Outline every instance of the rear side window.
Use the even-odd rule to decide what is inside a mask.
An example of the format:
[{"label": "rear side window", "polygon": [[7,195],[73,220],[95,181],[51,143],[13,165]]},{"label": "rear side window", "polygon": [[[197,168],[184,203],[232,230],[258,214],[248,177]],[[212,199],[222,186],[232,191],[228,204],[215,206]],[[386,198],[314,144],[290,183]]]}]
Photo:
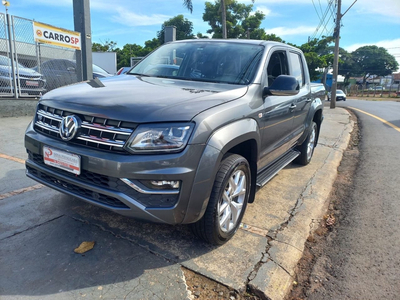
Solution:
[{"label": "rear side window", "polygon": [[305,82],[304,77],[304,73],[302,61],[301,57],[298,53],[290,52],[289,55],[290,62],[292,70],[291,75],[295,77],[299,83],[300,87],[304,86]]}]

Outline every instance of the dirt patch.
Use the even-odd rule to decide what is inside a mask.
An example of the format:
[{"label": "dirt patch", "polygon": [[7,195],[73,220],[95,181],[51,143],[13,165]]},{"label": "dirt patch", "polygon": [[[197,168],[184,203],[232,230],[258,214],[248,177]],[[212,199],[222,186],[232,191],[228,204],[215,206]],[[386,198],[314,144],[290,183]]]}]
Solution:
[{"label": "dirt patch", "polygon": [[337,226],[340,226],[341,216],[340,208],[341,202],[348,198],[353,182],[354,175],[359,161],[359,152],[358,147],[360,139],[360,131],[356,116],[350,111],[349,111],[354,122],[354,127],[348,147],[344,152],[342,161],[338,169],[338,174],[332,189],[329,200],[329,208],[323,219],[319,221],[319,226],[308,238],[306,242],[303,255],[296,268],[296,277],[291,292],[286,298],[288,300],[301,300],[305,299],[317,289],[323,286],[324,282],[329,281],[336,274],[332,274],[329,256],[324,255],[330,251],[327,248],[327,241],[333,238],[335,234]]},{"label": "dirt patch", "polygon": [[186,282],[188,289],[191,293],[191,299],[198,300],[208,299],[225,300],[225,299],[232,300],[257,300],[262,299],[254,295],[249,292],[243,292],[241,293],[233,289],[219,283],[199,274],[192,271],[188,269],[182,267],[183,272],[185,276]]}]

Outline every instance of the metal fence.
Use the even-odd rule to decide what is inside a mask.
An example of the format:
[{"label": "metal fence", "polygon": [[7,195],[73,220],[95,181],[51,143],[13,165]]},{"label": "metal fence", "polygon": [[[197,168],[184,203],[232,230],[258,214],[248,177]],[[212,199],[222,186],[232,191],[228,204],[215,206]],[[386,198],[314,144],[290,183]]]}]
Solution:
[{"label": "metal fence", "polygon": [[52,89],[65,85],[77,82],[77,69],[81,67],[76,65],[76,50],[45,44],[34,42],[33,21],[31,20],[14,16],[10,16],[0,13],[0,97],[34,97],[43,94]]},{"label": "metal fence", "polygon": [[353,85],[349,88],[345,89],[348,96],[374,97],[396,98],[400,97],[400,84],[391,83],[393,84],[383,86],[379,85]]}]

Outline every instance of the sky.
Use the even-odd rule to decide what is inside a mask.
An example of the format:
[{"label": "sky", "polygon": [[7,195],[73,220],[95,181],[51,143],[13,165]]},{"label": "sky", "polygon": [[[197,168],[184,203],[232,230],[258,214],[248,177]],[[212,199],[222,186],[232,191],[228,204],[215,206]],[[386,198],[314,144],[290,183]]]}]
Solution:
[{"label": "sky", "polygon": [[[103,43],[107,41],[114,41],[120,49],[126,44],[137,44],[143,46],[145,41],[155,38],[163,23],[173,17],[181,14],[194,24],[194,34],[199,32],[205,34],[210,27],[202,18],[205,6],[205,0],[193,0],[193,13],[189,12],[182,4],[184,0],[90,0],[91,18],[92,42]],[[342,0],[342,21],[340,46],[350,52],[362,46],[369,45],[375,45],[386,48],[396,58],[400,66],[400,0],[355,0]],[[306,43],[309,37],[317,37],[331,35],[333,31],[335,15],[335,8],[327,4],[333,0],[254,0],[253,11],[262,11],[266,16],[261,26],[269,34],[275,34],[287,42],[299,45]],[[67,29],[74,30],[73,11],[73,0],[9,0],[10,4],[8,10],[9,14]],[[252,4],[251,0],[237,0],[241,3]]]}]

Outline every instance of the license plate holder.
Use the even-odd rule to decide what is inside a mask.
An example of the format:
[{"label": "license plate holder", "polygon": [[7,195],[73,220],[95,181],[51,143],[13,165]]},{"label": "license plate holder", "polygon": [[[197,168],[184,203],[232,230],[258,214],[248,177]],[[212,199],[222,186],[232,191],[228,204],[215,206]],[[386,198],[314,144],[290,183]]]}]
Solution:
[{"label": "license plate holder", "polygon": [[27,80],[26,83],[27,86],[38,87],[39,87],[39,82],[35,81],[31,81]]},{"label": "license plate holder", "polygon": [[68,152],[57,149],[44,145],[43,148],[43,156],[45,164],[51,166],[64,170],[77,175],[80,175],[81,171],[81,156]]}]

